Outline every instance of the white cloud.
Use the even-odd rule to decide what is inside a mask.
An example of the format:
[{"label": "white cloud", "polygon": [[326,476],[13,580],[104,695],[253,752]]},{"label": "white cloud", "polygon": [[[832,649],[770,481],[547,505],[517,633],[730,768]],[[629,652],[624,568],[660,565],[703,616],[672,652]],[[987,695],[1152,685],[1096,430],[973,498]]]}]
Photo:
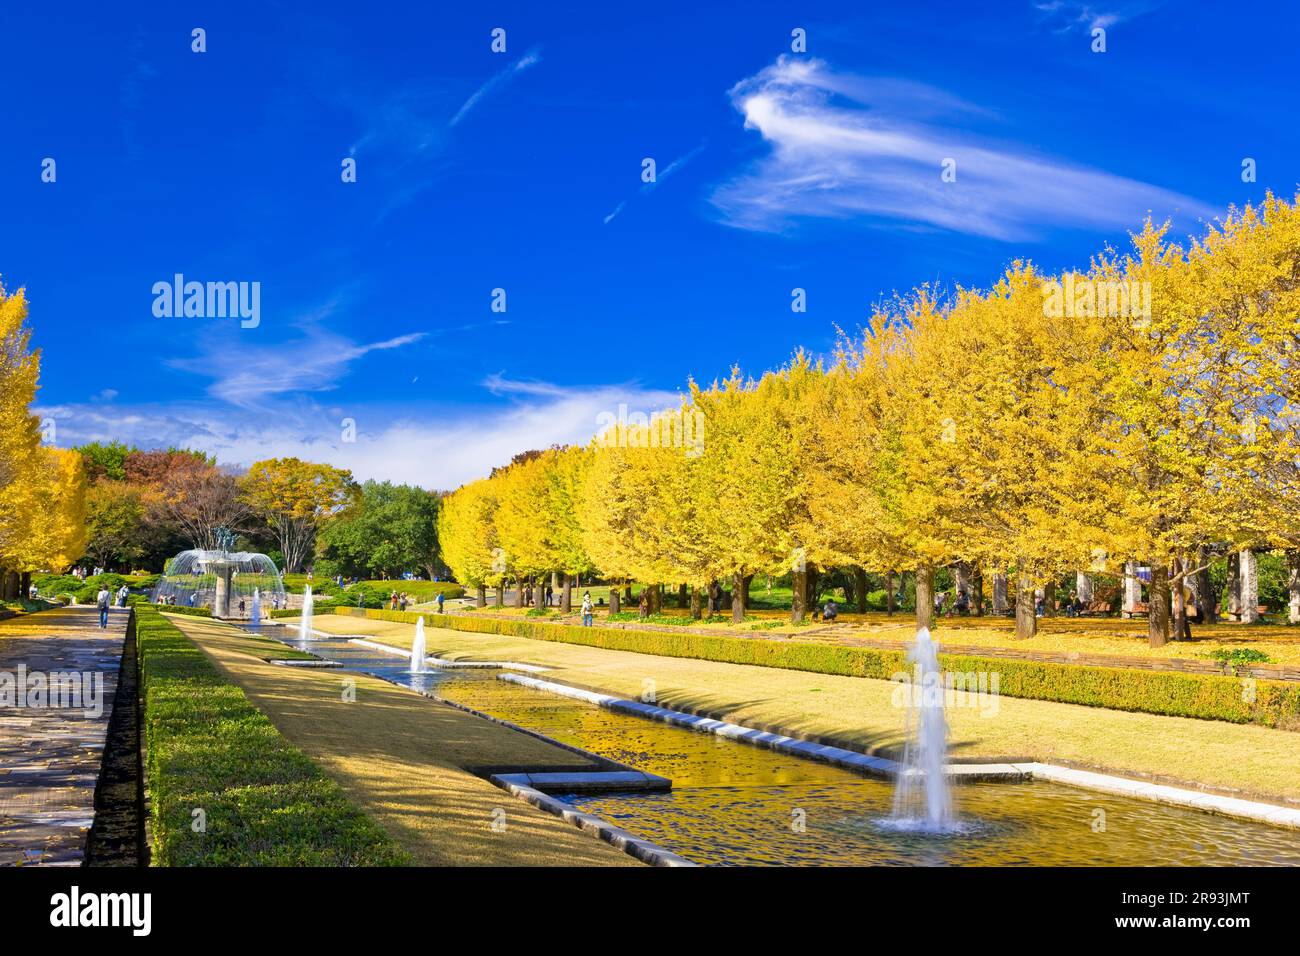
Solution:
[{"label": "white cloud", "polygon": [[[659,184],[684,167],[701,153],[708,145],[703,143],[673,161],[661,170],[657,170],[654,180],[643,184],[640,190],[642,194],[647,194],[654,190]],[[609,214],[605,216],[603,221],[606,225],[622,212],[627,205],[627,201],[621,201]]]},{"label": "white cloud", "polygon": [[530,51],[520,59],[491,77],[468,98],[447,125],[454,127],[485,97],[507,84],[519,74],[540,62],[542,57],[535,51]]},{"label": "white cloud", "polygon": [[[1008,240],[1031,238],[1047,227],[1107,229],[1136,227],[1148,210],[1161,217],[1171,213],[1209,218],[1214,210],[1196,200],[1159,187],[1036,153],[1019,143],[983,143],[966,130],[970,122],[952,123],[953,116],[989,115],[981,109],[923,85],[837,73],[821,60],[783,58],[732,88],[730,95],[747,128],[758,131],[771,148],[766,156],[715,190],[712,200],[725,224],[756,231],[781,231],[806,218],[899,222]],[[940,181],[942,162],[956,159],[957,182]],[[1095,136],[1095,126],[1088,125],[1079,135]]]},{"label": "white cloud", "polygon": [[1160,0],[1118,0],[1103,7],[1071,0],[1045,0],[1032,4],[1042,16],[1061,33],[1082,28],[1088,31],[1098,28],[1107,29],[1119,23],[1135,18],[1161,6]]},{"label": "white cloud", "polygon": [[168,360],[167,365],[212,380],[207,393],[236,406],[250,408],[265,402],[268,398],[292,392],[322,392],[335,388],[354,361],[374,351],[397,349],[418,342],[427,335],[423,332],[405,334],[370,343],[357,343],[343,336],[326,331],[312,322],[298,326],[304,333],[296,339],[261,344],[246,331],[237,329],[215,330],[212,335],[199,339],[207,348],[196,358]]},{"label": "white cloud", "polygon": [[[350,405],[333,408],[287,399],[276,399],[256,410],[205,403],[145,405],[107,409],[91,404],[71,404],[40,407],[37,414],[55,420],[59,443],[65,447],[96,440],[118,440],[144,447],[187,447],[213,454],[223,465],[246,467],[256,460],[291,455],[350,469],[359,480],[372,478],[419,485],[431,489],[449,489],[486,474],[524,449],[588,442],[596,433],[601,412],[618,413],[620,404],[645,413],[677,406],[678,394],[630,384],[572,387],[543,382],[520,382],[493,375],[482,384],[498,401],[466,406],[429,403],[398,408]],[[356,420],[356,442],[342,442],[342,419]]]}]

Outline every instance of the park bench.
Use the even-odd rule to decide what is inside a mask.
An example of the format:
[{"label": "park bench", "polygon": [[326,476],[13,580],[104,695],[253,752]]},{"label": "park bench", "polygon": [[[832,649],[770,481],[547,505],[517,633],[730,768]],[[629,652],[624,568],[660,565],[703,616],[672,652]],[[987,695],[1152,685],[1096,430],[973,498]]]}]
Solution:
[{"label": "park bench", "polygon": [[[1224,616],[1226,620],[1239,621],[1241,617],[1240,612],[1227,611]],[[1258,615],[1261,617],[1269,613],[1269,607],[1264,604],[1259,604],[1257,608]]]},{"label": "park bench", "polygon": [[1112,610],[1112,602],[1108,600],[1097,600],[1088,603],[1080,612],[1078,616],[1100,616],[1109,615]]}]

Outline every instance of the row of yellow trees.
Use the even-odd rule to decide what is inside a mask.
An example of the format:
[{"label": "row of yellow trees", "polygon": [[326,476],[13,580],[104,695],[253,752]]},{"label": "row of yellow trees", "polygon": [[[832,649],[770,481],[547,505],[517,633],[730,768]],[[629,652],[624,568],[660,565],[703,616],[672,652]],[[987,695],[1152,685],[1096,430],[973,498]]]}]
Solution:
[{"label": "row of yellow trees", "polygon": [[[671,419],[610,428],[586,447],[553,450],[457,490],[447,500],[439,523],[444,557],[461,582],[480,587],[557,572],[703,587],[722,579],[742,595],[749,575],[795,571],[797,618],[801,575],[808,565],[916,572],[918,616],[928,623],[934,568],[959,562],[1012,577],[1020,636],[1034,633],[1033,589],[1068,570],[1114,571],[1130,558],[1151,566],[1150,641],[1161,644],[1185,625],[1184,581],[1202,570],[1209,554],[1242,547],[1300,549],[1300,393],[1295,371],[1300,342],[1300,211],[1270,196],[1260,207],[1236,212],[1184,247],[1149,222],[1123,254],[1107,249],[1084,271],[1052,277],[1019,260],[988,290],[959,289],[943,298],[927,287],[877,308],[861,338],[844,340],[826,367],[799,353],[787,366],[753,380],[736,373],[706,389],[693,384]],[[683,432],[703,441],[663,441],[669,420]]]},{"label": "row of yellow trees", "polygon": [[61,569],[81,557],[85,544],[85,478],[80,457],[76,452],[41,445],[40,421],[30,411],[38,383],[40,355],[30,349],[30,332],[26,324],[27,303],[22,289],[9,296],[0,284],[0,598],[15,599],[25,589],[27,576],[34,570]]}]

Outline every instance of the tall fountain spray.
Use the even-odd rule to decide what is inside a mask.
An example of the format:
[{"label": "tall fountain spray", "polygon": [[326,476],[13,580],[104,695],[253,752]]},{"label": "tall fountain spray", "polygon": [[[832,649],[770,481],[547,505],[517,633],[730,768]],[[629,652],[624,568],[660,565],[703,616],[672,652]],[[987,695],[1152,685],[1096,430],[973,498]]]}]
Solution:
[{"label": "tall fountain spray", "polygon": [[312,620],[313,598],[311,586],[307,585],[304,592],[303,604],[301,618],[299,628],[299,640],[306,641],[310,639],[312,634],[311,622]]},{"label": "tall fountain spray", "polygon": [[417,620],[412,648],[410,667],[410,673],[423,673],[426,668],[425,660],[426,656],[426,643],[424,619],[421,615]]},{"label": "tall fountain spray", "polygon": [[907,660],[913,667],[913,682],[908,691],[905,744],[902,769],[898,775],[894,797],[893,822],[903,828],[935,833],[947,831],[953,823],[950,787],[946,772],[946,722],[943,708],[945,688],[938,662],[938,646],[932,641],[928,628],[918,629],[916,638],[907,655]]},{"label": "tall fountain spray", "polygon": [[260,589],[255,588],[251,600],[251,623],[255,626],[260,626],[262,618],[261,612]]}]

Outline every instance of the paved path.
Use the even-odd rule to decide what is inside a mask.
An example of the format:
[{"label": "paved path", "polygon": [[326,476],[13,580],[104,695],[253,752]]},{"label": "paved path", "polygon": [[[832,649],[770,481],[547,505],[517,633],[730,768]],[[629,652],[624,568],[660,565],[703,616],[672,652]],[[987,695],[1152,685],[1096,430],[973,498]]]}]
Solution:
[{"label": "paved path", "polygon": [[[95,608],[69,608],[51,610],[0,622],[0,865],[81,865],[93,818],[95,790],[102,763],[128,617],[126,610],[113,610],[108,630],[100,630]],[[91,675],[83,698],[67,696],[61,701],[18,696],[15,691],[36,688],[35,677],[58,672]],[[97,703],[99,707],[67,706]]]}]

